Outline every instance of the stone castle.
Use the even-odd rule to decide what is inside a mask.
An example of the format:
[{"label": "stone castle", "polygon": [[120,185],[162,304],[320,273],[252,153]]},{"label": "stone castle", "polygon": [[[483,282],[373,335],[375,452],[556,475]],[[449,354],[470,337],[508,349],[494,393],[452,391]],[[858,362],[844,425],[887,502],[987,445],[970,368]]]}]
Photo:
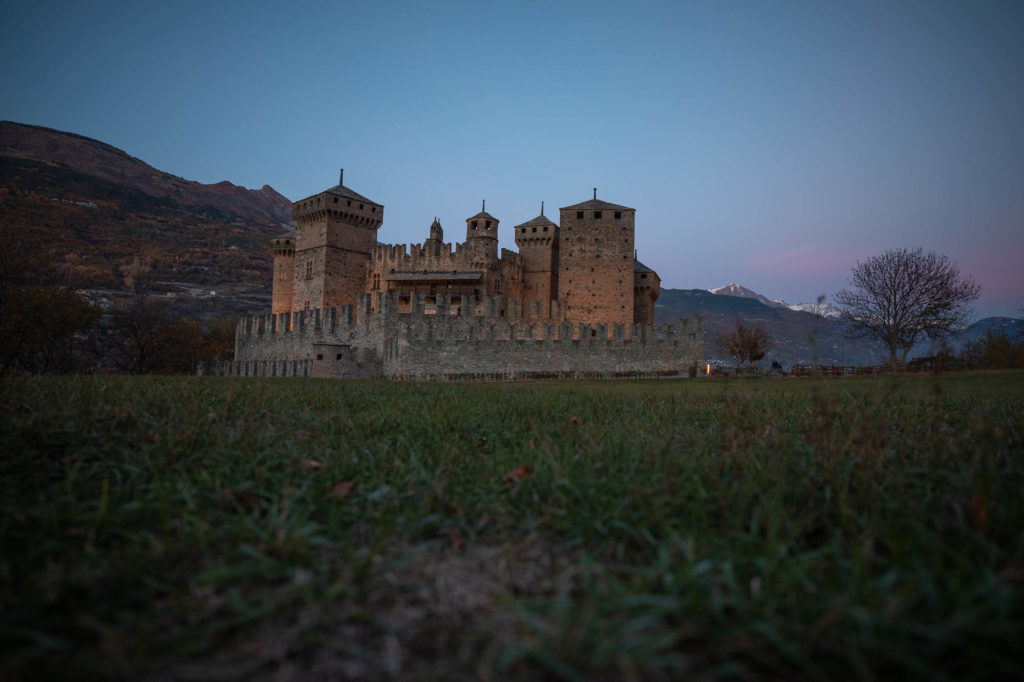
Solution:
[{"label": "stone castle", "polygon": [[221,374],[340,377],[437,378],[512,378],[694,375],[703,359],[703,331],[699,318],[673,326],[653,327],[654,305],[661,289],[658,274],[638,262],[634,248],[635,209],[594,198],[559,210],[559,225],[541,214],[513,228],[518,252],[498,248],[499,220],[484,209],[467,219],[465,243],[445,243],[443,229],[436,217],[423,244],[389,245],[377,241],[384,207],[340,184],[291,205],[296,231],[273,239],[272,314],[239,322],[234,361],[210,364],[204,371]]}]

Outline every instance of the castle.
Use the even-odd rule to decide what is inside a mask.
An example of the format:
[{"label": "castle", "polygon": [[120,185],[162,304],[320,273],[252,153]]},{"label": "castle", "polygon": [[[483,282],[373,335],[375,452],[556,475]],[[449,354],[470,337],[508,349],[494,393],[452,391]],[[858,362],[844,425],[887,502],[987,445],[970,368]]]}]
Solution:
[{"label": "castle", "polygon": [[498,248],[499,219],[482,210],[466,220],[466,242],[449,244],[436,217],[423,244],[389,245],[376,241],[385,207],[344,186],[342,174],[337,185],[291,205],[296,231],[273,239],[272,315],[241,320],[237,329],[235,360],[206,366],[205,372],[221,374],[344,377],[437,378],[500,378],[694,375],[703,359],[703,331],[699,318],[673,326],[653,327],[654,304],[660,294],[660,277],[637,260],[634,248],[635,209],[599,200],[595,189],[593,199],[559,209],[559,224],[541,215],[513,227],[518,252]]}]

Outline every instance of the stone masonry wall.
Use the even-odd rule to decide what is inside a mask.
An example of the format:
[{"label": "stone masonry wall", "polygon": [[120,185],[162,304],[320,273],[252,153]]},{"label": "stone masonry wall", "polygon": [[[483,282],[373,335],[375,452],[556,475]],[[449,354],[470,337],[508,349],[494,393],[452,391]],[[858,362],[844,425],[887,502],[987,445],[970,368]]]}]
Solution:
[{"label": "stone masonry wall", "polygon": [[573,321],[610,324],[616,323],[629,324],[634,323],[633,310],[634,210],[623,207],[619,210],[580,210],[571,207],[560,209],[560,249],[558,278],[559,300],[564,303],[565,318]]},{"label": "stone masonry wall", "polygon": [[358,306],[250,318],[239,323],[234,362],[208,364],[203,373],[251,376],[384,377],[398,379],[659,376],[684,376],[703,363],[703,327],[698,317],[676,326],[576,325],[521,317],[522,305],[511,305],[509,318],[494,316],[502,302],[490,298],[484,315],[450,314],[448,298],[439,296],[435,314],[426,314],[424,297],[416,296],[411,313],[398,313],[396,297],[381,294],[361,296]]}]

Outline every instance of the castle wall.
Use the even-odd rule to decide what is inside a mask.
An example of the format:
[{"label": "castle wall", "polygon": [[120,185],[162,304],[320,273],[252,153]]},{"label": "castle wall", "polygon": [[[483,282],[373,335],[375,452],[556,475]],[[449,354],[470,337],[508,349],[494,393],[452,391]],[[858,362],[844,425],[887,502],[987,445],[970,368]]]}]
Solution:
[{"label": "castle wall", "polygon": [[438,297],[435,314],[427,314],[425,296],[416,296],[410,313],[397,313],[397,296],[364,296],[358,306],[250,318],[239,323],[234,363],[210,363],[205,372],[242,375],[358,378],[429,379],[655,376],[686,376],[703,362],[703,329],[698,317],[675,326],[582,325],[522,316],[522,302],[514,301],[508,318],[497,318],[493,313],[502,305],[498,299],[488,299],[484,315],[451,314],[448,297]]}]

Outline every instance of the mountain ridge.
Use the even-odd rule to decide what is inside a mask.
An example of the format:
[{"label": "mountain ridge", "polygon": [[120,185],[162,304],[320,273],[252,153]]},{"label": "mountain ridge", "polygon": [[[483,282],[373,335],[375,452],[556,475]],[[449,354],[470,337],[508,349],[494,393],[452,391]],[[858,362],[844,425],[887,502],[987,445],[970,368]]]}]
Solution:
[{"label": "mountain ridge", "polygon": [[213,206],[255,222],[275,224],[281,226],[290,224],[290,201],[266,183],[259,189],[248,189],[225,180],[210,184],[201,183],[162,171],[110,144],[76,133],[9,121],[0,121],[0,155],[63,165],[72,170],[131,187],[154,197],[172,199],[189,206]]}]

